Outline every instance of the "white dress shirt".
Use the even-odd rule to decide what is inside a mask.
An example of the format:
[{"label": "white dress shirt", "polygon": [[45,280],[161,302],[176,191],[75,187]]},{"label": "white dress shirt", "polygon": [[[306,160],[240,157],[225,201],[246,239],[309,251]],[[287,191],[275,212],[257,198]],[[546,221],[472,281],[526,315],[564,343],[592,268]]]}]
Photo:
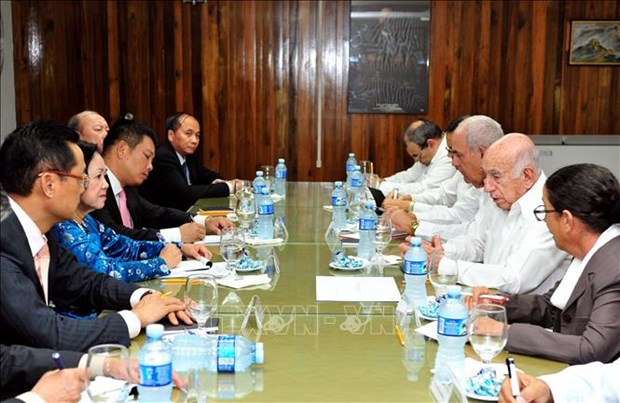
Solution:
[{"label": "white dress shirt", "polygon": [[558,249],[544,221],[537,221],[533,212],[534,208],[542,204],[542,192],[546,177],[542,173],[534,186],[512,205],[509,211],[502,210],[495,205],[486,205],[477,213],[473,223],[467,229],[467,233],[451,239],[443,246],[447,256],[441,261],[439,268],[441,273],[458,275],[458,282],[470,286],[479,286],[494,287],[508,293],[522,294],[529,293],[545,293],[564,275],[569,262],[569,257],[567,253]]},{"label": "white dress shirt", "polygon": [[413,212],[419,221],[428,221],[441,224],[466,223],[472,221],[480,205],[480,196],[484,191],[481,189],[477,189],[464,181],[461,173],[457,171],[455,175],[447,181],[443,183],[437,188],[428,190],[420,194],[413,195]]},{"label": "white dress shirt", "polygon": [[620,402],[620,357],[612,363],[606,364],[597,361],[588,364],[571,366],[555,374],[538,377],[542,380],[547,383],[552,394],[553,398],[556,403],[567,402],[595,402],[616,403]]},{"label": "white dress shirt", "polygon": [[388,177],[379,185],[379,189],[386,195],[395,188],[398,188],[401,194],[413,194],[420,193],[428,189],[437,188],[446,180],[452,177],[456,171],[451,162],[446,150],[446,139],[444,135],[442,140],[436,153],[428,166],[418,162],[406,171],[402,171],[392,176]]}]

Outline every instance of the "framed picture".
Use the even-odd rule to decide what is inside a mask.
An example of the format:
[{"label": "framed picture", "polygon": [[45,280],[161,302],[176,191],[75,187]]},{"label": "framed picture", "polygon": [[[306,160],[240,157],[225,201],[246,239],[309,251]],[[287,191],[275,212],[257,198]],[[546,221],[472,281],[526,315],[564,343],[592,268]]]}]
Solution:
[{"label": "framed picture", "polygon": [[571,23],[569,65],[620,65],[620,42],[618,38],[620,37],[620,20],[576,20]]}]

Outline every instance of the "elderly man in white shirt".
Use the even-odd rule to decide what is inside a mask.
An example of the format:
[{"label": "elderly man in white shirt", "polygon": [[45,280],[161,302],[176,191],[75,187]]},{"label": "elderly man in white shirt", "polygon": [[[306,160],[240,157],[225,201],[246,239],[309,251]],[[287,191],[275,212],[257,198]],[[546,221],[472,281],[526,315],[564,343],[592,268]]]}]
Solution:
[{"label": "elderly man in white shirt", "polygon": [[[499,123],[486,116],[478,115],[469,117],[463,116],[453,119],[446,128],[447,150],[452,159],[452,164],[458,171],[451,179],[445,182],[438,188],[410,196],[400,196],[396,199],[386,198],[382,206],[389,209],[387,213],[396,229],[430,240],[434,234],[445,240],[465,233],[467,227],[473,220],[475,215],[484,204],[493,202],[482,189],[485,175],[482,169],[482,156],[490,145],[503,136],[503,131]],[[405,212],[409,208],[409,215]]]},{"label": "elderly man in white shirt", "polygon": [[451,239],[444,246],[436,236],[431,244],[425,242],[424,246],[430,257],[434,253],[445,252],[443,259],[439,260],[438,269],[441,274],[455,274],[459,282],[465,285],[495,287],[505,292],[517,294],[532,293],[543,293],[551,288],[565,273],[569,260],[567,254],[556,247],[553,238],[546,225],[536,219],[533,210],[542,203],[542,193],[546,177],[539,169],[537,151],[532,141],[525,134],[513,133],[503,137],[490,146],[484,155],[482,167],[486,175],[484,182],[485,190],[490,196],[495,205],[480,210],[465,234]]},{"label": "elderly man in white shirt", "polygon": [[419,193],[425,190],[439,187],[444,181],[450,178],[456,173],[447,154],[445,136],[437,125],[427,120],[413,122],[404,133],[404,140],[408,154],[415,160],[414,165],[408,169],[379,181],[378,188],[386,195],[396,188],[407,194]]}]

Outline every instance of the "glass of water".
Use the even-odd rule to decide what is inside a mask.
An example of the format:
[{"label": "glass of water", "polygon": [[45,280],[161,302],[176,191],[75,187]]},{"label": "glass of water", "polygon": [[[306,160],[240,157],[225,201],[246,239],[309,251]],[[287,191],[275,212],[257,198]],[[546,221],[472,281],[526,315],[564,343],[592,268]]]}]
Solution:
[{"label": "glass of water", "polygon": [[448,275],[439,273],[439,265],[444,256],[444,251],[435,251],[429,256],[427,268],[429,279],[434,290],[436,299],[438,300],[442,297],[447,294],[447,287],[450,285],[455,285],[457,282],[457,275]]},{"label": "glass of water", "polygon": [[251,225],[254,221],[256,214],[256,205],[255,201],[253,197],[246,197],[238,200],[237,205],[236,212],[237,218],[242,229],[244,233],[244,235],[248,235]]},{"label": "glass of water", "polygon": [[378,258],[381,265],[385,260],[383,254],[384,250],[391,241],[392,239],[392,223],[390,218],[384,214],[378,218],[377,223],[375,235],[375,247]]},{"label": "glass of water", "polygon": [[91,347],[88,351],[87,364],[87,374],[90,380],[87,392],[92,402],[123,402],[127,400],[130,392],[130,357],[128,349],[125,346],[116,344],[104,344]]},{"label": "glass of water", "polygon": [[244,234],[241,229],[234,227],[229,228],[225,228],[221,230],[220,245],[220,253],[227,263],[226,268],[230,273],[231,276],[238,278],[236,271],[236,262],[244,256],[245,241]]},{"label": "glass of water", "polygon": [[507,334],[508,328],[506,310],[504,306],[493,304],[482,304],[475,305],[470,316],[468,330],[470,343],[482,361],[485,366],[489,365],[492,359],[502,351],[507,341]]},{"label": "glass of water", "polygon": [[209,318],[217,311],[218,301],[218,294],[217,283],[213,276],[204,274],[194,274],[188,276],[186,281],[184,297],[184,302],[191,317],[197,322],[199,330],[203,330]]}]

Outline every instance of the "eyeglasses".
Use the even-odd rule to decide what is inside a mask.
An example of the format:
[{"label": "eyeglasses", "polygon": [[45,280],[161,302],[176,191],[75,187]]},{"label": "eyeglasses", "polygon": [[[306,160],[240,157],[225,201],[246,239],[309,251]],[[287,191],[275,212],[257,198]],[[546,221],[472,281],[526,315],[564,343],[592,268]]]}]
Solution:
[{"label": "eyeglasses", "polygon": [[77,179],[80,181],[80,185],[85,189],[89,186],[90,178],[85,174],[79,175],[75,175],[70,173],[59,171],[53,170],[50,170],[39,173],[38,176],[39,177],[46,173],[52,173],[61,176],[65,177],[69,177]]},{"label": "eyeglasses", "polygon": [[544,221],[547,213],[551,213],[556,212],[557,214],[557,210],[551,209],[545,209],[545,205],[540,205],[533,210],[535,217],[538,221]]},{"label": "eyeglasses", "polygon": [[464,155],[460,153],[453,148],[449,146],[446,146],[445,149],[449,157],[453,157],[455,156],[460,158]]}]

